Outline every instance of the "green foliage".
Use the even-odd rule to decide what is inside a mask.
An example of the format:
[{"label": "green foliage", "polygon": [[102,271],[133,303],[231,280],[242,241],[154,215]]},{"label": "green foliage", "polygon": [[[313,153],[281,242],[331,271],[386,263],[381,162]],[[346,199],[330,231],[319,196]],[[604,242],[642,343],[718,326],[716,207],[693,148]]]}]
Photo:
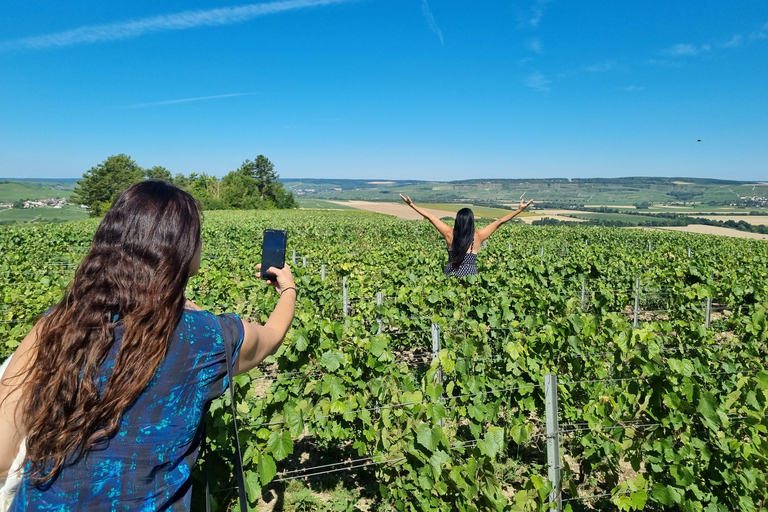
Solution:
[{"label": "green foliage", "polygon": [[[765,370],[768,339],[768,253],[765,242],[680,234],[607,229],[504,226],[477,258],[480,274],[461,281],[444,277],[445,247],[432,226],[357,212],[277,212],[213,212],[205,216],[203,265],[186,290],[190,299],[215,312],[230,311],[263,323],[278,299],[254,274],[263,228],[279,225],[289,231],[289,255],[296,248],[300,258],[292,268],[300,291],[296,319],[286,341],[264,371],[235,378],[248,493],[252,504],[300,456],[299,442],[311,436],[318,452],[336,454],[342,446],[348,455],[328,460],[369,459],[370,465],[356,471],[375,484],[377,510],[462,510],[547,511],[551,483],[546,479],[543,375],[558,375],[564,498],[608,494],[585,503],[607,510],[756,510],[768,492],[768,375]],[[56,263],[77,263],[87,248],[96,223],[89,221],[64,225],[0,228],[0,303],[4,305],[0,327],[5,353],[14,348],[38,316],[59,297],[73,271]],[[215,401],[206,422],[211,449],[207,454],[215,509],[226,510],[236,500],[231,475],[231,411],[228,394]],[[292,509],[354,510],[353,500],[329,502],[301,489],[285,500]],[[665,312],[641,317],[636,329],[631,315],[637,277],[641,282],[640,305]],[[721,315],[709,330],[704,327],[704,305],[710,297]],[[433,361],[430,328],[434,321],[441,329],[441,351]],[[351,299],[349,317],[342,316],[341,280],[345,276]],[[579,501],[569,503],[575,511],[589,509]],[[320,264],[326,264],[326,281],[320,279]]]},{"label": "green foliage", "polygon": [[145,179],[157,179],[172,182],[172,176],[170,171],[165,168],[161,166],[155,166],[145,170]]},{"label": "green foliage", "polygon": [[99,217],[103,215],[120,193],[131,185],[140,181],[144,178],[145,172],[135,161],[125,154],[111,156],[101,163],[85,172],[82,180],[78,181],[71,199],[72,202],[86,205],[89,209],[89,216],[94,217]]},{"label": "green foliage", "polygon": [[274,171],[274,164],[263,155],[258,155],[255,161],[245,160],[240,168],[227,174],[222,180],[221,198],[225,207],[237,209],[278,209],[294,208],[298,206],[292,194],[285,191],[284,186],[278,181],[278,176]]}]

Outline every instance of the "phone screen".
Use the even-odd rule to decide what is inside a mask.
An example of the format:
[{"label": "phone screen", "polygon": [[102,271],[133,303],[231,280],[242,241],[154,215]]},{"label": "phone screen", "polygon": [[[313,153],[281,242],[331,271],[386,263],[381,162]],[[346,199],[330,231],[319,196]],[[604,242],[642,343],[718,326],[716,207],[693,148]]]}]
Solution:
[{"label": "phone screen", "polygon": [[274,279],[276,275],[264,273],[270,267],[283,268],[285,263],[285,258],[287,239],[287,232],[283,230],[278,230],[268,229],[264,231],[262,251],[262,272],[261,277],[264,279]]}]

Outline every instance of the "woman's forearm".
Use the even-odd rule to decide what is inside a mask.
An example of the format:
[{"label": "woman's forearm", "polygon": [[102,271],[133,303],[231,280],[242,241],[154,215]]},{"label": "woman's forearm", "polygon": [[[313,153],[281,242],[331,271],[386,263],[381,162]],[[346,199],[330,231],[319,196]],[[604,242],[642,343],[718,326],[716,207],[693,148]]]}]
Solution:
[{"label": "woman's forearm", "polygon": [[297,292],[295,288],[285,288],[282,292],[275,308],[264,325],[265,328],[270,330],[274,335],[275,339],[269,340],[268,344],[273,345],[277,348],[284,338],[290,327],[294,317]]},{"label": "woman's forearm", "polygon": [[506,215],[500,219],[499,220],[500,224],[503,224],[509,221],[515,217],[520,213],[522,212],[522,210],[518,210],[516,211]]},{"label": "woman's forearm", "polygon": [[410,203],[409,206],[422,216],[427,219],[430,219],[431,214],[420,208],[413,203]]}]

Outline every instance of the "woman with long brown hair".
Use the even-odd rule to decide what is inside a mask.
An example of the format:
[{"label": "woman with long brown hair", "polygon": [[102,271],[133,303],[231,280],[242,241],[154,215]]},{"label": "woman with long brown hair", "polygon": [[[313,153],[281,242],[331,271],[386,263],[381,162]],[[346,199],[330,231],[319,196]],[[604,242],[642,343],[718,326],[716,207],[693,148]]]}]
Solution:
[{"label": "woman with long brown hair", "polygon": [[462,208],[457,213],[453,229],[428,211],[415,205],[409,196],[400,195],[404,202],[423,217],[431,222],[446,241],[448,253],[448,263],[444,269],[445,276],[462,277],[477,274],[476,262],[479,249],[483,241],[490,237],[499,227],[519,214],[532,204],[533,200],[524,203],[522,198],[517,210],[495,220],[483,228],[475,230],[474,213],[470,208]]},{"label": "woman with long brown hair", "polygon": [[[191,195],[168,183],[153,180],[135,184],[120,195],[97,228],[90,251],[77,268],[73,282],[61,301],[48,311],[19,345],[0,384],[0,479],[6,475],[22,440],[27,437],[23,477],[10,510],[188,510],[191,496],[191,473],[202,437],[204,417],[211,400],[223,394],[228,384],[224,338],[216,316],[185,299],[187,280],[199,270],[201,256],[200,213]],[[293,318],[297,291],[288,266],[268,269],[277,278],[269,282],[281,296],[264,326],[239,320],[240,336],[231,348],[235,375],[250,370],[280,346]]]}]

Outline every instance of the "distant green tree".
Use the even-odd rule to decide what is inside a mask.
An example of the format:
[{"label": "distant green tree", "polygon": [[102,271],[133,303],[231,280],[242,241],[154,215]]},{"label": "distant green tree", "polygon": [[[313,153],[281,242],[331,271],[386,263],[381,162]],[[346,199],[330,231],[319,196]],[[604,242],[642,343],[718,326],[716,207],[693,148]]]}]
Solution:
[{"label": "distant green tree", "polygon": [[215,177],[203,173],[199,175],[193,174],[189,177],[194,179],[189,187],[190,192],[200,203],[204,210],[215,210],[226,209],[226,204],[221,198],[221,188],[222,182]]},{"label": "distant green tree", "polygon": [[155,166],[145,170],[145,177],[148,179],[158,179],[170,182],[172,181],[172,176],[170,171],[165,168],[161,166]]},{"label": "distant green tree", "polygon": [[283,185],[278,180],[279,176],[274,171],[274,164],[263,155],[258,155],[254,161],[247,160],[236,170],[231,172],[224,177],[221,183],[221,198],[228,207],[236,209],[253,209],[294,208],[298,206],[293,194],[286,191]]},{"label": "distant green tree", "polygon": [[258,155],[253,163],[254,170],[252,175],[256,181],[261,200],[273,198],[275,186],[277,183],[278,177],[274,170],[274,165],[268,158],[263,155]]},{"label": "distant green tree", "polygon": [[221,197],[228,208],[239,209],[258,209],[263,206],[258,194],[258,190],[256,182],[249,169],[244,164],[240,168],[225,175],[221,184]]},{"label": "distant green tree", "polygon": [[125,154],[111,156],[101,163],[87,171],[83,175],[83,179],[78,181],[75,187],[73,196],[69,200],[74,203],[87,205],[89,217],[97,217],[103,215],[120,193],[131,185],[143,180],[145,173],[144,169],[137,165],[135,161]]},{"label": "distant green tree", "polygon": [[23,209],[24,207],[24,200],[21,200],[21,199],[15,202],[14,202],[12,207],[18,209]]},{"label": "distant green tree", "polygon": [[186,189],[190,187],[196,176],[194,172],[188,177],[181,173],[177,173],[170,181],[179,188]]}]

